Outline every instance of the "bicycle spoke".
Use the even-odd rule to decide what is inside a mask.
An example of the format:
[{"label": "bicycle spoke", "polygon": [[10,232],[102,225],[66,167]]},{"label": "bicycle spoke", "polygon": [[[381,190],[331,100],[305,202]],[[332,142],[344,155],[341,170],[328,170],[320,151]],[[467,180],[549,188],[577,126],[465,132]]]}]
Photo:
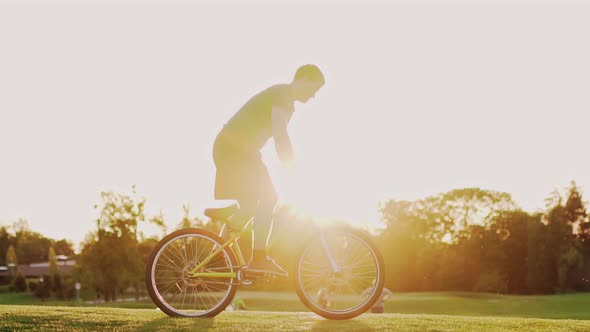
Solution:
[{"label": "bicycle spoke", "polygon": [[[301,256],[298,267],[298,287],[303,293],[305,300],[315,304],[309,308],[329,318],[333,315],[349,315],[354,316],[361,312],[363,305],[368,301],[375,298],[373,283],[381,276],[374,250],[362,239],[346,232],[330,233],[324,234],[325,245],[318,240],[313,240]],[[338,269],[332,267],[332,262],[335,262]],[[370,291],[368,295],[362,295],[366,290]],[[321,291],[322,301],[318,298]],[[324,298],[326,295],[328,299],[326,303]],[[319,311],[313,308],[322,308]],[[327,256],[331,256],[332,261]]]},{"label": "bicycle spoke", "polygon": [[209,237],[198,232],[192,233],[186,233],[170,240],[159,248],[159,254],[152,260],[152,279],[153,289],[159,297],[165,307],[163,309],[170,310],[180,316],[201,316],[206,315],[213,310],[218,310],[230,292],[235,292],[236,284],[232,283],[233,278],[189,277],[189,271],[206,259],[208,263],[196,272],[234,272],[234,265],[225,250],[221,250],[215,257],[208,257],[221,245]]}]

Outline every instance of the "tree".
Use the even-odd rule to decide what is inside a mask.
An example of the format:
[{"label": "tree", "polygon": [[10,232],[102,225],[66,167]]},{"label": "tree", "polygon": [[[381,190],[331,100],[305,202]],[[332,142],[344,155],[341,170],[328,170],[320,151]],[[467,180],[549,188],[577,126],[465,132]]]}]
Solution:
[{"label": "tree", "polygon": [[576,242],[574,241],[568,243],[567,247],[563,248],[560,254],[558,264],[558,282],[559,290],[563,292],[566,291],[570,291],[575,290],[576,284],[575,276],[578,275],[583,265],[583,257],[579,250]]},{"label": "tree", "polygon": [[73,248],[73,246],[71,242],[65,239],[62,239],[54,242],[52,247],[55,249],[55,253],[58,255],[64,255],[70,257],[74,256],[75,254]]},{"label": "tree", "polygon": [[6,256],[8,248],[10,244],[10,235],[7,230],[6,227],[0,227],[0,266],[6,265]]},{"label": "tree", "polygon": [[590,270],[590,244],[588,240],[588,215],[585,204],[583,201],[582,194],[575,181],[571,181],[568,196],[564,208],[564,213],[568,223],[572,228],[574,232],[573,238],[566,247],[562,251],[560,259],[560,269],[559,274],[560,284],[566,285],[567,289],[584,290],[590,289],[585,277]]},{"label": "tree", "polygon": [[14,281],[14,288],[16,292],[23,292],[27,291],[27,286],[26,279],[22,272],[18,271]]},{"label": "tree", "polygon": [[16,253],[14,248],[11,244],[8,248],[6,256],[6,263],[9,268],[10,273],[12,278],[14,278],[16,270],[18,270],[18,261]]},{"label": "tree", "polygon": [[21,264],[26,264],[38,262],[43,262],[47,260],[48,256],[49,247],[54,247],[56,254],[60,254],[68,256],[74,256],[74,252],[71,242],[64,239],[57,241],[46,237],[39,233],[30,230],[26,219],[20,218],[12,224],[11,229],[15,233],[11,234],[6,227],[0,227],[0,265],[6,265],[5,259],[9,244],[12,244]]},{"label": "tree", "polygon": [[386,284],[389,288],[402,291],[437,290],[469,290],[515,293],[547,293],[586,290],[590,290],[590,284],[586,278],[590,273],[590,221],[580,188],[572,181],[566,201],[556,189],[546,200],[547,210],[543,213],[529,214],[518,209],[508,194],[474,188],[459,189],[415,201],[388,201],[381,205],[380,211],[386,228],[381,232],[378,242],[388,269]]},{"label": "tree", "polygon": [[55,251],[53,247],[50,247],[48,256],[49,268],[49,272],[48,277],[51,278],[53,287],[52,288],[53,293],[55,294],[56,298],[60,299],[64,299],[64,291],[63,278],[59,270]]},{"label": "tree", "polygon": [[54,294],[57,299],[64,299],[64,279],[60,273],[58,273],[53,275],[53,286],[52,290]]},{"label": "tree", "polygon": [[[461,233],[459,240],[456,245],[463,259],[463,284],[464,290],[482,290],[500,292],[505,292],[507,287],[506,282],[507,277],[505,272],[502,268],[502,264],[506,261],[507,257],[501,245],[503,238],[502,234],[496,230],[496,226],[493,222],[487,225],[471,225]],[[490,280],[495,280],[497,283],[491,283]],[[497,288],[489,288],[493,286]]]},{"label": "tree", "polygon": [[26,264],[46,261],[48,254],[49,248],[52,244],[53,240],[46,237],[25,227],[26,224],[22,221],[15,223],[14,229],[16,230],[14,238],[15,249],[21,263]]},{"label": "tree", "polygon": [[573,232],[586,217],[586,211],[579,191],[575,183],[576,182],[572,182],[567,201],[563,205],[563,200],[557,191],[552,194],[552,198],[546,201],[553,205],[548,205],[547,221],[550,234],[549,240],[551,251],[549,254],[552,259],[552,264],[551,269],[554,275],[556,290],[563,292],[574,289],[577,282],[575,276],[580,274],[583,267],[582,245]]},{"label": "tree", "polygon": [[138,231],[138,223],[146,220],[144,213],[145,199],[135,197],[135,189],[133,188],[133,196],[111,192],[101,192],[102,203],[94,207],[100,209],[100,216],[96,221],[96,230],[88,235],[84,243],[80,256],[80,262],[83,273],[84,283],[94,289],[98,296],[103,296],[106,301],[115,300],[118,293],[131,286],[137,288],[143,284],[145,263],[139,250]]},{"label": "tree", "polygon": [[527,260],[529,256],[528,234],[528,227],[530,223],[538,222],[539,217],[532,216],[523,211],[505,211],[500,213],[494,218],[493,222],[490,226],[490,230],[498,234],[501,241],[497,243],[500,250],[503,252],[504,258],[498,265],[498,269],[505,278],[506,282],[506,291],[510,293],[527,294]]},{"label": "tree", "polygon": [[526,267],[527,271],[526,276],[526,289],[529,294],[550,293],[554,291],[555,277],[552,268],[553,264],[552,249],[550,246],[550,234],[548,226],[541,222],[542,214],[533,215],[527,224],[527,254]]},{"label": "tree", "polygon": [[53,285],[52,282],[52,278],[48,275],[46,274],[41,277],[41,280],[35,291],[35,296],[43,300],[49,298],[51,294],[51,289]]},{"label": "tree", "polygon": [[473,291],[480,292],[485,292],[504,293],[508,292],[506,277],[501,273],[497,271],[493,271],[491,272],[486,272],[479,276],[477,283],[473,286]]},{"label": "tree", "polygon": [[[201,219],[197,217],[191,218],[190,215],[190,204],[186,203],[187,204],[183,204],[182,208],[184,213],[183,217],[176,227],[177,230],[182,229],[198,227],[203,228],[207,228],[205,222]],[[214,232],[216,233],[215,229]]]},{"label": "tree", "polygon": [[388,228],[394,227],[413,228],[413,237],[419,237],[431,241],[450,241],[457,240],[461,231],[465,230],[469,225],[485,225],[502,211],[515,210],[517,207],[508,193],[472,188],[453,190],[413,202],[390,200],[381,205],[380,210],[383,220]]},{"label": "tree", "polygon": [[579,189],[574,181],[572,181],[569,190],[568,198],[565,204],[565,216],[570,224],[574,225],[581,222],[584,222],[587,217],[587,212]]},{"label": "tree", "polygon": [[[13,287],[20,286],[21,282],[20,278],[22,274],[21,274],[19,269],[17,256],[14,248],[11,244],[8,248],[6,256],[6,261],[8,268],[10,277],[10,281]],[[18,285],[16,284],[18,280]]]},{"label": "tree", "polygon": [[27,219],[20,217],[22,218],[18,218],[16,221],[15,220],[11,226],[13,230],[14,234],[18,234],[20,232],[30,231],[30,228],[29,223]]},{"label": "tree", "polygon": [[[388,272],[386,276],[386,286],[392,290],[401,291],[418,291],[423,283],[418,281],[417,270],[418,253],[426,247],[429,241],[435,241],[438,237],[438,225],[428,215],[428,210],[418,202],[389,200],[381,206],[382,219],[387,227],[380,236],[378,243],[385,260],[388,264]],[[428,259],[422,255],[420,268],[425,269],[424,261]]]},{"label": "tree", "polygon": [[471,188],[453,190],[413,202],[390,200],[381,205],[380,210],[386,228],[379,237],[379,244],[385,259],[388,263],[387,286],[392,289],[405,291],[432,290],[436,287],[455,290],[472,290],[481,273],[504,273],[499,270],[489,270],[490,264],[500,263],[505,255],[499,245],[501,241],[495,231],[489,229],[492,220],[504,211],[516,209],[516,205],[507,193]]},{"label": "tree", "polygon": [[59,269],[57,264],[57,260],[55,251],[53,247],[51,247],[50,246],[48,255],[49,271],[49,276],[53,276],[59,273]]},{"label": "tree", "polygon": [[461,231],[465,229],[470,225],[484,225],[488,223],[501,212],[506,211],[512,211],[517,209],[517,205],[513,202],[511,197],[508,193],[489,190],[485,190],[478,188],[467,188],[452,190],[429,199],[429,200],[437,203],[433,207],[434,213],[439,215],[439,219],[443,221],[446,226],[446,230],[454,237],[458,236]]}]

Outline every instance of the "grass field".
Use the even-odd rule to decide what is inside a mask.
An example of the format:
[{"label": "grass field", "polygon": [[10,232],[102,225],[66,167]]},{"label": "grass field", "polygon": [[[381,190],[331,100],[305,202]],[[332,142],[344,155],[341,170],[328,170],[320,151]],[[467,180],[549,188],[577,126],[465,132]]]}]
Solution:
[{"label": "grass field", "polygon": [[101,304],[82,303],[82,307],[72,307],[81,304],[75,302],[54,301],[40,302],[27,294],[0,294],[0,331],[41,330],[81,331],[176,330],[248,331],[295,330],[329,331],[336,330],[378,331],[383,330],[408,331],[590,331],[590,294],[577,294],[542,296],[511,296],[475,293],[414,293],[396,294],[386,305],[386,314],[364,314],[352,320],[344,321],[329,321],[309,312],[293,292],[263,292],[241,291],[237,295],[246,301],[248,312],[225,312],[212,319],[171,319],[156,309],[151,301],[137,302],[124,302]]},{"label": "grass field", "polygon": [[[424,314],[474,316],[492,316],[590,320],[590,293],[541,296],[514,296],[478,293],[402,293],[394,295],[386,304],[386,313],[409,314]],[[239,291],[237,295],[245,300],[248,311],[299,312],[308,311],[293,292],[263,292]],[[70,306],[86,306],[93,307],[98,305],[90,303],[80,303],[73,301],[49,301],[41,302],[28,294],[10,294],[0,294],[0,304],[35,305]],[[150,300],[138,302],[132,301],[128,302],[102,303],[97,306],[103,306],[127,308],[138,308],[152,309],[156,307]]]},{"label": "grass field", "polygon": [[178,331],[381,331],[385,330],[400,331],[590,331],[590,321],[533,319],[527,318],[483,317],[474,317],[439,315],[371,314],[364,314],[352,320],[340,321],[329,321],[308,312],[293,313],[281,312],[225,312],[211,319],[173,319],[154,309],[142,309],[41,306],[14,306],[0,305],[0,331],[21,331],[25,330],[46,331],[159,331],[163,330]]}]

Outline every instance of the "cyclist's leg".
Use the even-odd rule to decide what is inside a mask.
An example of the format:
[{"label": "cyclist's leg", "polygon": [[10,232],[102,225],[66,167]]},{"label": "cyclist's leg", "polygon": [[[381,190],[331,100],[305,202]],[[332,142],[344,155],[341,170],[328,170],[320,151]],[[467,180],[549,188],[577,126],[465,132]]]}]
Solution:
[{"label": "cyclist's leg", "polygon": [[258,207],[254,216],[253,227],[254,234],[253,243],[253,252],[257,257],[255,258],[266,258],[266,251],[268,240],[270,236],[272,228],[272,219],[277,199],[274,197],[270,197],[259,201]]},{"label": "cyclist's leg", "polygon": [[252,241],[254,251],[252,261],[247,265],[256,266],[254,270],[275,272],[279,274],[284,274],[281,268],[266,257],[266,244],[272,227],[272,217],[277,200],[276,192],[267,169],[262,160],[260,152],[245,151],[238,149],[219,140],[215,142],[214,153],[214,160],[217,168],[215,190],[215,198],[220,199],[237,199],[241,209],[235,217],[230,218],[230,227],[236,230],[242,226],[254,215],[253,225],[254,235]]},{"label": "cyclist's leg", "polygon": [[233,215],[229,219],[228,225],[232,230],[236,231],[240,231],[246,224],[254,215],[257,211],[258,201],[256,197],[241,197],[236,199],[239,205],[239,210]]},{"label": "cyclist's leg", "polygon": [[252,193],[258,198],[258,207],[254,216],[253,227],[254,232],[253,243],[253,249],[257,254],[257,258],[266,257],[267,241],[271,230],[273,213],[278,199],[272,180],[266,166],[263,162],[261,158],[256,158],[251,162],[252,173],[256,179],[256,183],[252,188]]},{"label": "cyclist's leg", "polygon": [[287,276],[288,274],[281,267],[268,257],[266,252],[268,240],[271,234],[272,228],[274,211],[277,201],[277,196],[264,166],[265,176],[260,177],[261,182],[259,187],[262,191],[258,191],[260,197],[258,207],[255,214],[253,222],[253,229],[254,233],[253,240],[253,253],[252,258],[248,265],[248,270],[254,272],[271,273],[271,274]]}]

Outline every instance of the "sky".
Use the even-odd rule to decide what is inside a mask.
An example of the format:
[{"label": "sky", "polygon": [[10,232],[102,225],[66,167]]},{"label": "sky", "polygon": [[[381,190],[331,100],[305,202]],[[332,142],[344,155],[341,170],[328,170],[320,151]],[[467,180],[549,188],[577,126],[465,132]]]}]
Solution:
[{"label": "sky", "polygon": [[292,170],[282,169],[271,142],[262,153],[282,199],[307,214],[321,218],[343,219],[363,227],[379,226],[378,204],[388,199],[418,199],[457,188],[474,187],[508,192],[524,210],[535,211],[544,207],[544,199],[556,188],[563,190],[573,179],[584,189],[590,188],[589,120],[590,56],[590,5],[572,1],[311,1],[197,2],[175,1],[0,1],[0,224],[6,225],[23,216],[34,230],[53,238],[66,238],[78,243],[93,229],[101,190],[130,193],[133,185],[146,200],[148,216],[162,212],[170,228],[182,218],[182,204],[190,204],[193,216],[201,216],[203,208],[222,204],[213,201],[214,167],[211,152],[215,136],[229,118],[252,96],[273,84],[290,82],[298,66],[311,62],[321,67],[327,83],[307,104],[298,103],[289,127],[296,160]]}]

